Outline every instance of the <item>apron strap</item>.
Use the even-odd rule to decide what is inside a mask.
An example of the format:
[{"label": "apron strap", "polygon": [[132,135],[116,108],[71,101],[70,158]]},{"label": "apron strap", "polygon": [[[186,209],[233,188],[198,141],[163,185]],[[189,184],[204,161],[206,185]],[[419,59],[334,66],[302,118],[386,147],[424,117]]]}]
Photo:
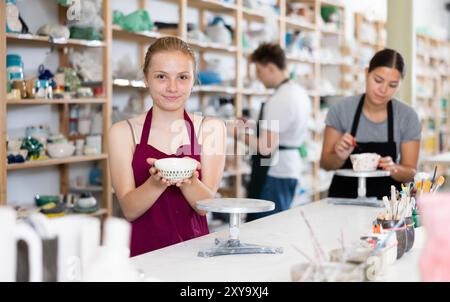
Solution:
[{"label": "apron strap", "polygon": [[199,150],[197,146],[198,146],[197,136],[195,134],[195,130],[194,125],[187,112],[185,110],[184,113],[184,117],[186,125],[189,131],[189,135],[191,151],[191,155],[197,155],[195,151]]},{"label": "apron strap", "polygon": [[257,123],[256,135],[258,139],[260,135],[260,122],[263,118],[263,109],[264,111],[265,102],[262,102],[261,104],[260,111]]},{"label": "apron strap", "polygon": [[[388,137],[388,142],[394,142],[394,129],[393,112],[393,108],[392,101],[387,102],[388,123],[387,131]],[[352,125],[351,134],[354,137],[356,137],[356,133],[358,128],[359,122],[363,107],[365,96],[365,94],[363,94],[360,99],[357,109],[355,113]]]},{"label": "apron strap", "polygon": [[363,94],[360,99],[357,109],[355,113],[352,125],[351,134],[353,137],[357,137],[356,136],[357,129],[359,124],[360,116],[361,115],[364,102],[365,94]]},{"label": "apron strap", "polygon": [[153,106],[148,112],[145,120],[141,137],[140,144],[142,145],[146,145],[148,142],[149,135],[151,126],[152,116],[152,114]]},{"label": "apron strap", "polygon": [[388,117],[388,141],[390,142],[394,142],[394,129],[393,112],[393,108],[392,101],[389,101],[387,105]]}]

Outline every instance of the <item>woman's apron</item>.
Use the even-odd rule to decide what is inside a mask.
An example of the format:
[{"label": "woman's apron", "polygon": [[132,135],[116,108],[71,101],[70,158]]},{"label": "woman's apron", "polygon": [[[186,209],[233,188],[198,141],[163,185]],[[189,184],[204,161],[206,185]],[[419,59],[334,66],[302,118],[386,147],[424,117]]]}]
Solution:
[{"label": "woman's apron", "polygon": [[[256,155],[252,155],[251,162],[251,172],[250,181],[247,188],[247,197],[252,198],[259,199],[261,192],[266,180],[270,166],[271,159],[271,155],[266,156],[261,154],[258,151]],[[257,123],[256,135],[259,140],[260,134],[260,121],[263,120],[263,112],[265,103],[262,103]],[[300,147],[294,147],[278,145],[278,150],[286,150],[297,149]],[[276,92],[281,86],[289,81],[289,79],[284,79],[275,89]]]},{"label": "woman's apron", "polygon": [[[181,192],[180,188],[173,186],[168,186],[151,207],[142,215],[132,222],[131,249],[131,256],[135,256],[197,237],[204,235],[209,233],[206,217],[198,214],[190,205]],[[150,176],[149,169],[152,167],[146,162],[147,158],[154,158],[159,159],[171,157],[190,157],[200,162],[200,153],[201,147],[198,143],[195,133],[194,126],[188,114],[184,111],[184,118],[189,134],[190,144],[181,146],[175,154],[167,154],[147,144],[151,128],[152,116],[152,108],[147,113],[140,142],[136,147],[132,162],[133,173],[136,187],[141,186]],[[201,180],[201,172],[199,176]]]},{"label": "woman's apron", "polygon": [[[395,162],[397,158],[397,151],[396,144],[394,140],[394,126],[392,100],[387,103],[388,119],[388,142],[357,142],[357,146],[351,154],[366,153],[376,153],[383,157],[390,156]],[[329,191],[329,197],[352,198],[357,198],[358,179],[354,177],[346,177],[334,175]],[[383,196],[389,196],[391,185],[394,185],[399,191],[401,188],[401,184],[388,176],[388,177],[367,178],[366,183],[368,197],[376,197],[381,200]],[[356,137],[358,126],[364,103],[365,95],[364,93],[359,102],[354,118],[351,131],[351,136]],[[349,157],[345,162],[342,169],[352,169],[352,164]]]}]

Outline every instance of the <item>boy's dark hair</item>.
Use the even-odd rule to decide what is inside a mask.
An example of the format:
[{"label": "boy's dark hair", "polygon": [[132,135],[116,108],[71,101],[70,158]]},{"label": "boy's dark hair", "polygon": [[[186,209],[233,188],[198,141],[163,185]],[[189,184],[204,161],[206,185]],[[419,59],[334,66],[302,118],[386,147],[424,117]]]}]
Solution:
[{"label": "boy's dark hair", "polygon": [[371,60],[369,65],[368,72],[370,72],[375,69],[379,67],[386,67],[393,68],[397,69],[400,73],[403,79],[405,75],[405,63],[403,58],[401,54],[396,51],[392,49],[384,49],[379,51],[375,54]]},{"label": "boy's dark hair", "polygon": [[259,63],[263,65],[270,63],[275,64],[279,69],[284,70],[286,69],[286,58],[284,50],[278,44],[270,43],[263,43],[252,53],[250,57],[250,61],[254,63]]}]

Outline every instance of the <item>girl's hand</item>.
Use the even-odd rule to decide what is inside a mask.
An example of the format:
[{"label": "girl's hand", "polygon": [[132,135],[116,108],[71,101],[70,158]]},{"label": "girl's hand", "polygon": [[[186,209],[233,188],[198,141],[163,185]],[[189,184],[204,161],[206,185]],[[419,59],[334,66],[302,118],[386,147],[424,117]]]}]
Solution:
[{"label": "girl's hand", "polygon": [[350,156],[354,149],[356,145],[356,140],[351,134],[347,133],[343,134],[345,135],[342,135],[335,145],[334,150],[340,159],[345,160]]},{"label": "girl's hand", "polygon": [[378,166],[384,170],[389,171],[392,173],[397,173],[398,171],[397,166],[390,156],[386,156],[388,157],[384,157],[380,158],[378,165]]},{"label": "girl's hand", "polygon": [[163,177],[161,173],[154,167],[154,162],[158,159],[152,158],[147,158],[147,163],[151,165],[151,167],[149,171],[151,175],[150,179],[155,183],[159,185],[165,186],[169,186],[171,185],[170,181]]},{"label": "girl's hand", "polygon": [[174,186],[181,187],[187,185],[189,185],[199,177],[199,170],[201,169],[201,165],[200,162],[197,161],[197,165],[196,169],[191,177],[189,178],[174,182],[171,182],[171,185],[176,185]]}]

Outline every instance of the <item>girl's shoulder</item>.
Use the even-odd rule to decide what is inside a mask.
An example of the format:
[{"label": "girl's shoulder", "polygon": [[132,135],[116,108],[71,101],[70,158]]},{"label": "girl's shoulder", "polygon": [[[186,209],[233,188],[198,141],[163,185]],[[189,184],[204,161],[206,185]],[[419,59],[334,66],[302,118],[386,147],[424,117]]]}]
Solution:
[{"label": "girl's shoulder", "polygon": [[[135,117],[131,118],[127,120],[123,120],[113,124],[110,129],[109,132],[112,137],[117,139],[121,139],[132,138],[132,136],[135,132],[137,130],[142,129],[145,119],[146,114],[142,114]],[[130,131],[132,129],[134,131]]]}]

